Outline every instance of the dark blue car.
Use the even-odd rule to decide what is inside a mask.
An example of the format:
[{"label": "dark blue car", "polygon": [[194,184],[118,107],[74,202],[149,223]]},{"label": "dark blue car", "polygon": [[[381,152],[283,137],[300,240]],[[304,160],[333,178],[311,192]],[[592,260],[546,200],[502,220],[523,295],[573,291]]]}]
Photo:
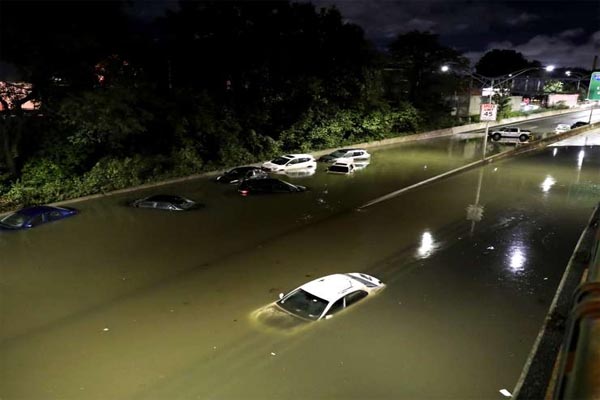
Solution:
[{"label": "dark blue car", "polygon": [[34,206],[30,207],[24,208],[14,213],[8,215],[0,219],[0,230],[19,230],[32,228],[41,224],[58,220],[77,214],[77,210],[69,208],[50,206]]}]

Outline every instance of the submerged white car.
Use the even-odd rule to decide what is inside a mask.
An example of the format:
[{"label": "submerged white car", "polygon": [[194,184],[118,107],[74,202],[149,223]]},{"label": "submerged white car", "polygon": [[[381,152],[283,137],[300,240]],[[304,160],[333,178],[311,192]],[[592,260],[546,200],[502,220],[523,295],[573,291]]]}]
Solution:
[{"label": "submerged white car", "polygon": [[312,155],[308,154],[287,154],[262,164],[262,168],[266,171],[271,172],[286,172],[294,170],[307,169],[316,169],[316,161]]},{"label": "submerged white car", "polygon": [[354,161],[366,161],[370,160],[371,155],[367,151],[363,149],[354,148],[338,149],[332,153],[323,156],[319,158],[319,161],[329,163],[333,163],[341,160],[342,159],[350,159]]},{"label": "submerged white car", "polygon": [[330,275],[311,281],[293,290],[287,294],[280,294],[280,299],[274,303],[279,310],[306,321],[314,321],[322,319],[327,319],[366,297],[382,290],[385,286],[381,281],[374,277],[363,273],[345,273]]},{"label": "submerged white car", "polygon": [[327,168],[327,172],[333,174],[343,174],[348,175],[354,172],[356,168],[354,163],[352,159],[340,159]]}]

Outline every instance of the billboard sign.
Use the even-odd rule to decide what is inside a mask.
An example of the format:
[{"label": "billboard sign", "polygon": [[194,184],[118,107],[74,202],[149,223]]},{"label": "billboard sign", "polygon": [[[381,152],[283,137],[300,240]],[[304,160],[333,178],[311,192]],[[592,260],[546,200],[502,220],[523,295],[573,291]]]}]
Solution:
[{"label": "billboard sign", "polygon": [[593,72],[590,81],[588,95],[587,99],[589,100],[593,100],[600,101],[600,72]]}]

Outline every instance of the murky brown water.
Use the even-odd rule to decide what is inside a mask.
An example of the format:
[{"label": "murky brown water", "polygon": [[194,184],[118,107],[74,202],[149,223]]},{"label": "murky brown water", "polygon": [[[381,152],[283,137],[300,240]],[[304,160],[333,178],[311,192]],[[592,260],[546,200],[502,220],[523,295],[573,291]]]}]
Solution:
[{"label": "murky brown water", "polygon": [[[139,195],[118,196],[77,204],[80,216],[24,232],[0,235],[0,398],[157,399],[468,398],[500,398],[499,389],[513,388],[576,241],[600,194],[600,149],[565,148],[473,170],[357,212],[354,208],[373,198],[480,157],[480,142],[446,139],[373,151],[372,164],[352,177],[322,174],[288,180],[310,186],[310,193],[240,198],[232,187],[218,185],[204,179],[158,190],[186,195],[205,202],[206,208],[190,213],[173,214],[126,208],[122,203]],[[268,330],[252,318],[253,312],[276,299],[278,293],[330,272],[369,272],[388,284],[383,292],[330,320],[318,322],[288,334]],[[468,220],[467,206],[471,205],[470,218],[482,212],[480,222]]]}]

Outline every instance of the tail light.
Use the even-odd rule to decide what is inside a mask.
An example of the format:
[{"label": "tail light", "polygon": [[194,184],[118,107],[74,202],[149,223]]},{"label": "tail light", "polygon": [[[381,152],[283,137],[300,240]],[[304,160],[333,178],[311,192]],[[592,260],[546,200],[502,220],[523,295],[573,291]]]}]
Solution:
[{"label": "tail light", "polygon": [[249,193],[249,191],[247,190],[241,190],[240,192],[242,196],[247,196]]}]

